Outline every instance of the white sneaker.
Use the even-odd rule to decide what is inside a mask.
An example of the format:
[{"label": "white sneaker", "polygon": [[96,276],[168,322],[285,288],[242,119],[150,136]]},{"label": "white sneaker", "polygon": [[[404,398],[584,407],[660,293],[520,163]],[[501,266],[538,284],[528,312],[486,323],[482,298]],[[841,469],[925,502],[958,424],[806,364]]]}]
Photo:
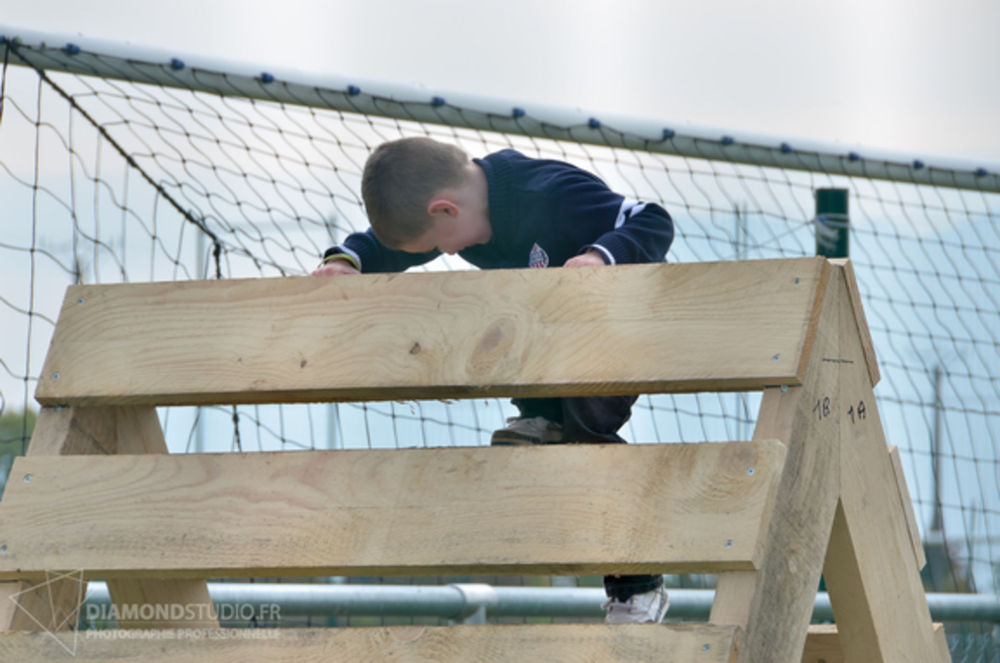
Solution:
[{"label": "white sneaker", "polygon": [[507,419],[507,426],[494,432],[491,439],[491,445],[512,446],[561,443],[563,438],[561,425],[540,416],[528,418],[516,417]]},{"label": "white sneaker", "polygon": [[606,613],[605,623],[658,623],[662,621],[669,607],[669,600],[665,586],[655,589],[644,593],[636,594],[624,601],[614,598],[610,598],[602,605]]}]

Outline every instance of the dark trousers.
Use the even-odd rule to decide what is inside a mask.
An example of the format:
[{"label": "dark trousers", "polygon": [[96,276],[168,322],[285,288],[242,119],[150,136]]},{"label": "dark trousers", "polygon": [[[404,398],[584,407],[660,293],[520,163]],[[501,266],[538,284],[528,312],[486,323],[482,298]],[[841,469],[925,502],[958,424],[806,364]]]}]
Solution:
[{"label": "dark trousers", "polygon": [[[522,398],[513,399],[512,403],[519,409],[521,416],[527,418],[540,416],[560,424],[563,429],[563,441],[567,443],[626,443],[617,432],[630,417],[632,407],[638,396],[617,396],[613,397]],[[662,585],[662,575],[635,575],[605,576],[604,585],[607,596],[623,601],[635,594],[651,591]]]}]

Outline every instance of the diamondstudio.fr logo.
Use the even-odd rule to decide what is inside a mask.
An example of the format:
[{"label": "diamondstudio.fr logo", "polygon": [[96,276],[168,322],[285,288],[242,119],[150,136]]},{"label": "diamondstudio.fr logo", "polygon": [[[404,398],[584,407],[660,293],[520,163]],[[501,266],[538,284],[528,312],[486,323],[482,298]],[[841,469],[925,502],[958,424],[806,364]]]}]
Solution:
[{"label": "diamondstudio.fr logo", "polygon": [[14,603],[15,611],[19,611],[48,637],[54,641],[71,656],[76,656],[79,633],[76,627],[78,618],[84,601],[86,586],[83,570],[55,573],[45,572],[45,580],[8,596],[9,600]]},{"label": "diamondstudio.fr logo", "polygon": [[[219,620],[243,623],[255,622],[276,623],[281,621],[280,605],[272,603],[224,603],[219,605],[194,603],[131,603],[113,604],[87,603],[87,581],[83,570],[68,572],[45,572],[45,580],[8,596],[14,607],[18,630],[40,631],[46,642],[53,641],[70,657],[77,656],[80,639],[95,641],[148,640],[272,640],[281,637],[281,628],[218,628]],[[95,628],[79,629],[81,617],[88,623],[118,624],[118,628]],[[159,628],[140,628],[158,623]]]}]

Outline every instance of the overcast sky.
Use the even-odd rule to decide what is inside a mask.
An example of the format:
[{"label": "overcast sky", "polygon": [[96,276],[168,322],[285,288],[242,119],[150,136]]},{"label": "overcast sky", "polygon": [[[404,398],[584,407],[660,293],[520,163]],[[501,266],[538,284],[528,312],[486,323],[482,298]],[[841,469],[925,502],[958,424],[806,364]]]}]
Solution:
[{"label": "overcast sky", "polygon": [[689,123],[893,149],[919,156],[938,154],[1000,161],[1000,38],[1000,2],[989,0],[840,0],[836,2],[711,0],[467,0],[284,0],[176,0],[158,3],[118,0],[0,0],[0,24],[84,35],[165,48],[181,55],[196,53],[275,66],[421,85],[437,90],[465,91],[523,102],[538,102],[654,118],[667,123]]}]

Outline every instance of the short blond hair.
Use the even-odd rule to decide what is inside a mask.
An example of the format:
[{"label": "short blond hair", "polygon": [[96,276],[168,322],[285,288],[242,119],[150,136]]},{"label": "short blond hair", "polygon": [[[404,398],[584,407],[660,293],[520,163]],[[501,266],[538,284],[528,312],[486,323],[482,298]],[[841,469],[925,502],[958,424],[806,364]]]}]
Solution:
[{"label": "short blond hair", "polygon": [[365,165],[362,177],[362,195],[372,230],[381,243],[389,248],[397,248],[422,236],[430,226],[430,219],[426,207],[437,191],[461,184],[469,158],[465,152],[453,145],[439,142],[427,137],[409,137],[381,144],[370,155]]}]

